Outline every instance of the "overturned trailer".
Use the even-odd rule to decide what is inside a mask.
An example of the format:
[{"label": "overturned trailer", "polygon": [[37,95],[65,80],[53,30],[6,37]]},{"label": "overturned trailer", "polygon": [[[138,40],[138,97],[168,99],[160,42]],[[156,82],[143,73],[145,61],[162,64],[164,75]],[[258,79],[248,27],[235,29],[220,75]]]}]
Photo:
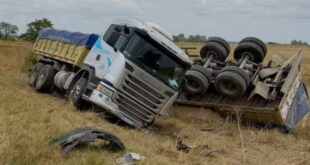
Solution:
[{"label": "overturned trailer", "polygon": [[[217,39],[212,39],[211,44],[207,43],[201,50],[201,60],[197,60],[189,71],[186,73],[183,88],[178,98],[175,103],[179,105],[195,106],[211,108],[224,117],[235,117],[239,115],[242,121],[267,125],[279,126],[291,130],[309,111],[307,88],[303,82],[300,70],[300,66],[304,55],[300,49],[293,57],[286,61],[279,55],[273,55],[271,59],[266,66],[261,65],[267,50],[265,45],[261,45],[262,42],[256,39],[249,38],[262,46],[260,50],[257,46],[246,43],[245,49],[240,52],[240,47],[244,48],[244,44],[240,43],[234,53],[234,57],[236,61],[225,61],[229,53],[230,49],[226,49],[226,53],[217,47],[228,47],[223,40]],[[207,81],[203,81],[202,77],[206,77]],[[216,46],[215,42],[219,43]],[[201,74],[199,79],[199,72]]]}]

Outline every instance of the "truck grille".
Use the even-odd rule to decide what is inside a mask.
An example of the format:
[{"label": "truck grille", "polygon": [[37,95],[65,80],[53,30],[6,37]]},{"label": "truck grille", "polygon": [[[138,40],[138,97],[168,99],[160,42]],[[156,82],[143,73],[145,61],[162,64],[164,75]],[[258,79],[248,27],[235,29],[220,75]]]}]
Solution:
[{"label": "truck grille", "polygon": [[119,92],[116,93],[115,100],[119,106],[119,110],[126,114],[135,120],[141,122],[145,122],[149,123],[153,121],[154,115],[158,113],[161,109],[166,101],[167,98],[162,94],[158,92],[152,87],[137,78],[133,77],[131,73],[127,73]]}]

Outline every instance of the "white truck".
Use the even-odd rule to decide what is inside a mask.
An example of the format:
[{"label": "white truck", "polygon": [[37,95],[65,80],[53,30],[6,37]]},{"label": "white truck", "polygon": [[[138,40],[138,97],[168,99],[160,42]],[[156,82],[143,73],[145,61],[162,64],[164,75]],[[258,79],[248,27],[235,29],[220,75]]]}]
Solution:
[{"label": "white truck", "polygon": [[82,109],[86,107],[89,103],[96,105],[109,112],[132,126],[140,128],[147,126],[153,122],[156,115],[162,115],[166,113],[177,98],[183,76],[192,63],[184,52],[177,46],[173,43],[171,35],[158,25],[151,23],[147,23],[137,19],[122,19],[114,21],[105,33],[99,36],[94,34],[87,35],[52,29],[42,29],[33,48],[33,53],[41,57],[30,74],[29,84],[34,87],[39,91],[46,92],[54,90],[62,91],[68,93],[70,100],[77,108]]}]

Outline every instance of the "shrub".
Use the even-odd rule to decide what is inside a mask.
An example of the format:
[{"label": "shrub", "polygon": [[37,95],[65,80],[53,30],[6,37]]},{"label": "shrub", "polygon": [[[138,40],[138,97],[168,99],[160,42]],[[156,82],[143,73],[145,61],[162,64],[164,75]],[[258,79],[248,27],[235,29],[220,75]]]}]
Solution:
[{"label": "shrub", "polygon": [[22,72],[26,73],[30,73],[34,65],[37,61],[38,60],[36,55],[32,53],[29,53],[29,54],[25,56],[24,64],[23,65],[21,69]]}]

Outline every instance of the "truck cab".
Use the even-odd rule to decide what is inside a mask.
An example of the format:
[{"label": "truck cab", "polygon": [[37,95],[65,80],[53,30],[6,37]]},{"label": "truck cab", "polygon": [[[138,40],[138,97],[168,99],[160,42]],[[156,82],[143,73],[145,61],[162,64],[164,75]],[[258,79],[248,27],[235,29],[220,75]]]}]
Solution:
[{"label": "truck cab", "polygon": [[[185,53],[173,43],[171,35],[157,25],[150,23],[146,23],[140,20],[134,19],[125,19],[113,22],[106,32],[99,37],[84,60],[84,66],[81,68],[87,68],[93,72],[90,78],[82,96],[84,100],[88,101],[113,114],[127,123],[135,127],[144,127],[153,122],[156,114],[164,115],[172,105],[177,97],[181,82],[186,70],[190,67],[191,62]],[[71,87],[71,93],[74,93],[75,88]]]}]

